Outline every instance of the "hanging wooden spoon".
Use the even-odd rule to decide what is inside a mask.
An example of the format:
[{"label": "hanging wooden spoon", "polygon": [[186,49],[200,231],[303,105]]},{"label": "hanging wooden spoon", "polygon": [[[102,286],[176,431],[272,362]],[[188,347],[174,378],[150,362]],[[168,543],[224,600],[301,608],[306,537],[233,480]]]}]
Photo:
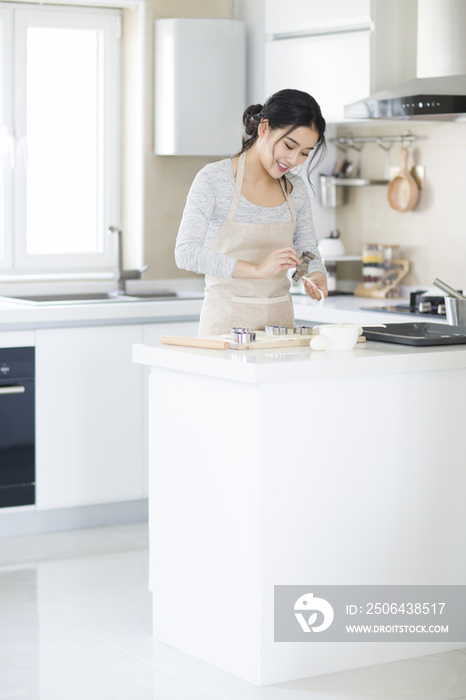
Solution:
[{"label": "hanging wooden spoon", "polygon": [[408,149],[402,148],[400,152],[400,161],[401,165],[399,173],[391,180],[388,186],[387,196],[389,204],[394,210],[401,212],[412,210],[416,206],[419,195],[419,189],[416,181],[408,169]]}]

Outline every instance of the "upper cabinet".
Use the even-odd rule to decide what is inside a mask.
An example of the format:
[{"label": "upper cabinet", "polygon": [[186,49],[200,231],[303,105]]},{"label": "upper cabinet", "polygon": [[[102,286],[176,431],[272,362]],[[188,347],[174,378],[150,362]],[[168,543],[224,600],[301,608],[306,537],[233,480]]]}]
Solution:
[{"label": "upper cabinet", "polygon": [[367,31],[346,32],[289,39],[268,42],[266,46],[266,94],[270,95],[279,90],[286,88],[293,88],[303,90],[314,96],[321,108],[324,118],[329,122],[339,121],[343,119],[343,106],[356,100],[357,96],[368,95],[370,91],[370,76],[371,32]]},{"label": "upper cabinet", "polygon": [[274,35],[305,32],[323,32],[355,29],[370,26],[372,21],[371,10],[371,0],[323,0],[289,0],[285,3],[275,0],[266,0],[266,33]]},{"label": "upper cabinet", "polygon": [[329,122],[344,122],[343,105],[360,100],[378,90],[385,89],[414,78],[416,74],[416,46],[417,0],[325,0],[289,0],[286,4],[279,0],[266,0],[266,30],[269,36],[266,46],[266,62],[265,79],[267,96],[283,88],[301,89],[313,95],[321,107],[324,118]]},{"label": "upper cabinet", "polygon": [[236,152],[242,136],[242,115],[246,105],[246,87],[245,74],[246,46],[245,27],[243,22],[229,19],[160,19],[155,22],[155,153],[159,155],[183,155],[224,156]]}]

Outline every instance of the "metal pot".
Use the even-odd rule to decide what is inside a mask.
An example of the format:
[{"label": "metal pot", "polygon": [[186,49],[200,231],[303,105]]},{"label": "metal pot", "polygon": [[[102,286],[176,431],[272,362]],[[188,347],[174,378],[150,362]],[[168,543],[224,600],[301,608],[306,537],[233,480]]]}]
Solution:
[{"label": "metal pot", "polygon": [[445,298],[446,313],[447,323],[451,325],[460,326],[466,326],[466,299],[459,299],[447,296]]},{"label": "metal pot", "polygon": [[322,174],[320,176],[320,183],[321,203],[323,207],[335,207],[340,206],[345,203],[347,194],[347,187],[339,186],[335,185],[335,177]]}]

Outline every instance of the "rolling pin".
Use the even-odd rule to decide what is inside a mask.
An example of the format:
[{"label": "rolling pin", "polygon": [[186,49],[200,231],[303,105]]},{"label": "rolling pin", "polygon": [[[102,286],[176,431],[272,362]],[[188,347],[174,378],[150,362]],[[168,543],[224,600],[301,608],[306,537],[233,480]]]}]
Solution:
[{"label": "rolling pin", "polygon": [[187,347],[201,348],[206,349],[228,350],[230,346],[229,342],[218,340],[211,340],[202,338],[192,337],[170,336],[159,336],[159,342],[165,344]]},{"label": "rolling pin", "polygon": [[[230,349],[230,343],[226,341],[217,340],[193,337],[169,336],[159,336],[159,343],[185,347],[189,347],[207,349],[226,350]],[[267,349],[281,347],[299,347],[308,344],[308,337],[303,344],[303,338],[297,338],[290,341],[287,346],[278,344],[271,341],[269,343],[265,341],[260,343],[246,343],[242,345],[235,344],[234,348],[243,350],[252,349]],[[359,336],[357,343],[365,343],[366,339],[364,336]]]}]

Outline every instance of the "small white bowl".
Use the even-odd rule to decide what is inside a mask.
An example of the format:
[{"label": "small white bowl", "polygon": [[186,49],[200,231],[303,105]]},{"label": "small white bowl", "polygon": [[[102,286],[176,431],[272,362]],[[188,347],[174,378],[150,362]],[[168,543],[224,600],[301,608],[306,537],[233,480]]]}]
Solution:
[{"label": "small white bowl", "polygon": [[327,325],[319,326],[319,334],[327,337],[329,341],[328,350],[351,350],[356,346],[361,329],[358,325],[345,324],[341,324],[337,325]]}]

